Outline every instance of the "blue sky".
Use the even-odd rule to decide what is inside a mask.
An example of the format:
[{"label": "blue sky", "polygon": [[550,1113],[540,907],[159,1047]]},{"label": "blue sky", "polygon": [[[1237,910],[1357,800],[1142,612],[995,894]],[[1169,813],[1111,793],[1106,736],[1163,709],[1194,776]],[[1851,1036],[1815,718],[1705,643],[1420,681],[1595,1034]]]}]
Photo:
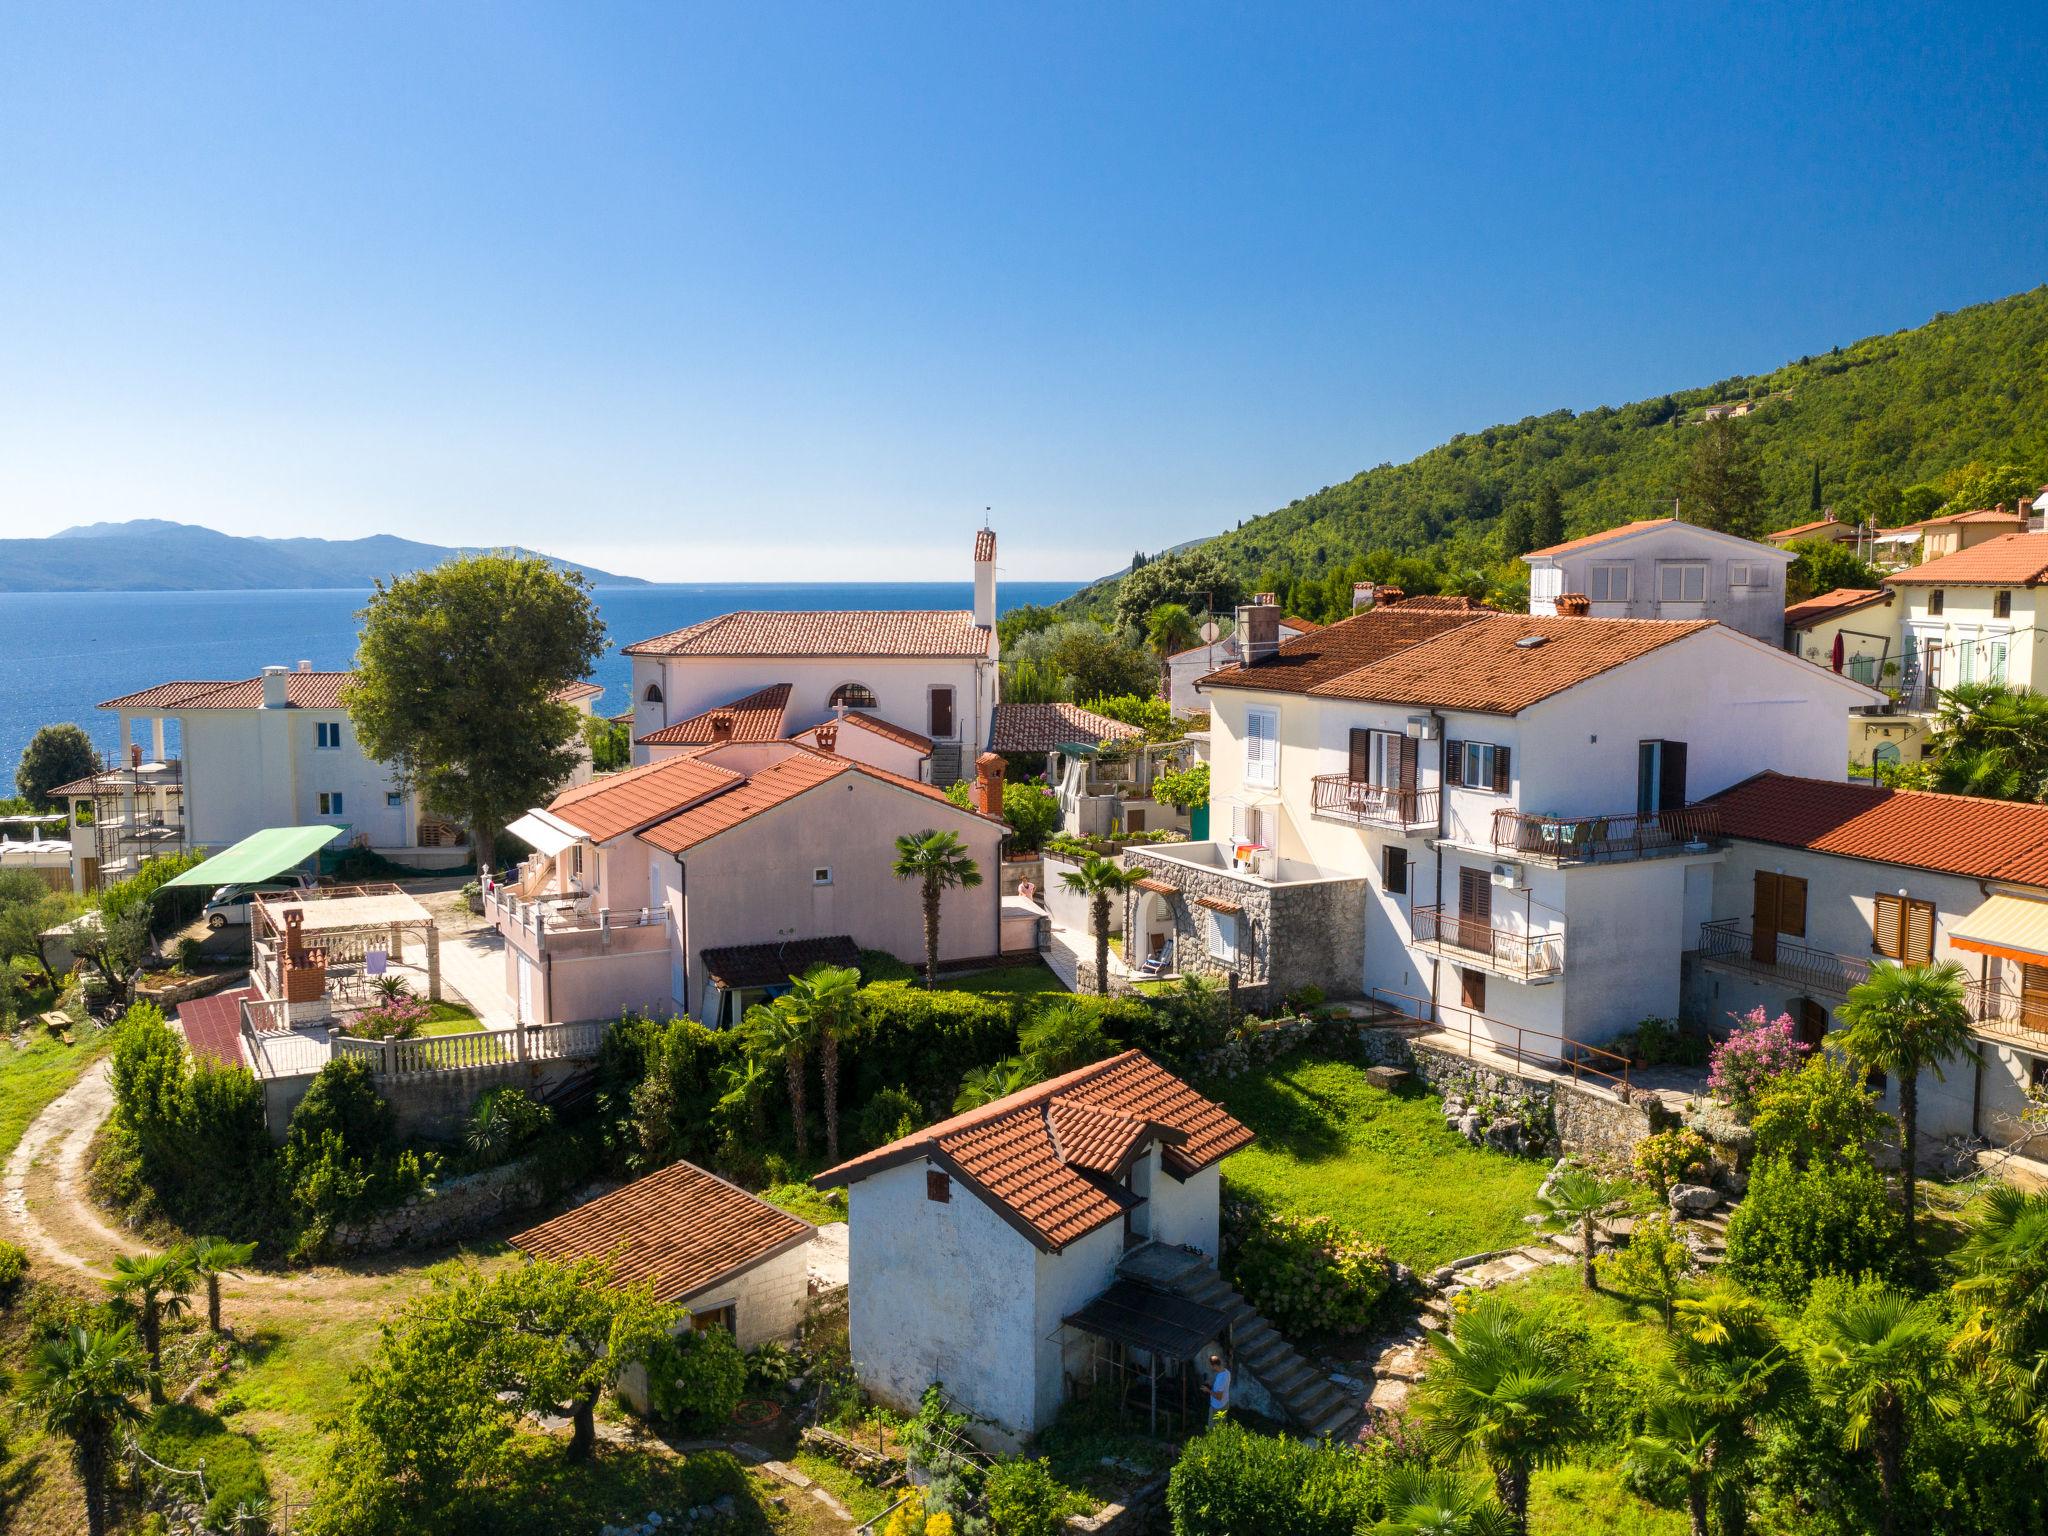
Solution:
[{"label": "blue sky", "polygon": [[2048,279],[2048,32],[2038,7],[1547,7],[466,4],[60,6],[0,4],[0,534],[24,536],[103,517],[168,516],[236,531],[524,543],[657,579],[959,578],[971,529],[990,506],[1012,578],[1085,577],[1500,419],[1624,400],[1755,369]]}]

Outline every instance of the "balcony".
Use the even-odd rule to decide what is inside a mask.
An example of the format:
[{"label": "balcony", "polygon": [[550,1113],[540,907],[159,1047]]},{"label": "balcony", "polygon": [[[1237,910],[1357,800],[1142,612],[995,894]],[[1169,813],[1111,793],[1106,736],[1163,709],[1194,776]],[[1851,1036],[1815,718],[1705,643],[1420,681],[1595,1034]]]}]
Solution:
[{"label": "balcony", "polygon": [[1416,790],[1369,783],[1341,775],[1317,775],[1313,780],[1312,814],[1315,818],[1353,825],[1376,827],[1406,833],[1434,830],[1438,823],[1439,789]]},{"label": "balcony", "polygon": [[1413,913],[1414,943],[1418,949],[1465,966],[1525,982],[1549,981],[1562,974],[1565,936],[1561,928],[1539,931],[1507,929],[1496,925],[1490,918],[1470,917],[1442,907],[1417,907]]},{"label": "balcony", "polygon": [[1558,865],[1610,863],[1708,851],[1723,840],[1719,807],[1697,806],[1678,810],[1571,818],[1535,815],[1508,808],[1493,814],[1492,841],[1495,852],[1518,858],[1532,858]]},{"label": "balcony", "polygon": [[597,906],[591,895],[579,890],[524,899],[505,886],[483,892],[484,916],[514,946],[536,957],[552,950],[603,951],[619,946],[636,951],[666,945],[667,908],[615,909]]}]

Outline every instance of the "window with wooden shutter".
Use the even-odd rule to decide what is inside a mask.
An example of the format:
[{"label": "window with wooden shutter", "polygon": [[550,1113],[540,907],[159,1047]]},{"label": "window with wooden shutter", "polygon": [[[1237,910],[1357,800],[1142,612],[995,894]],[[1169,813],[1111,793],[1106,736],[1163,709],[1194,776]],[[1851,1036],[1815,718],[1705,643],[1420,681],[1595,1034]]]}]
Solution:
[{"label": "window with wooden shutter", "polygon": [[1247,784],[1269,788],[1277,785],[1277,715],[1269,711],[1254,710],[1247,713],[1246,722],[1244,777]]},{"label": "window with wooden shutter", "polygon": [[1404,792],[1411,793],[1417,788],[1418,772],[1418,741],[1404,734],[1399,739],[1398,788]]},{"label": "window with wooden shutter", "polygon": [[1459,968],[1461,1005],[1474,1012],[1483,1012],[1486,1005],[1486,976],[1484,972],[1471,969]]},{"label": "window with wooden shutter", "polygon": [[1879,892],[1875,897],[1873,915],[1873,948],[1878,954],[1898,960],[1903,953],[1904,917],[1904,898]]},{"label": "window with wooden shutter", "polygon": [[1498,793],[1507,794],[1511,786],[1510,759],[1510,749],[1506,747],[1497,747],[1494,752],[1492,788]]},{"label": "window with wooden shutter", "polygon": [[1371,783],[1372,741],[1372,731],[1364,728],[1353,728],[1349,731],[1348,752],[1348,780],[1354,784]]},{"label": "window with wooden shutter", "polygon": [[1449,739],[1446,744],[1445,782],[1451,785],[1461,785],[1463,781],[1463,768],[1464,742]]},{"label": "window with wooden shutter", "polygon": [[1406,894],[1408,889],[1408,861],[1406,849],[1390,846],[1383,851],[1383,888],[1386,893],[1392,895]]},{"label": "window with wooden shutter", "polygon": [[1802,878],[1786,876],[1769,871],[1757,871],[1755,877],[1755,893],[1753,909],[1752,928],[1799,938],[1805,937],[1806,893],[1807,882]]},{"label": "window with wooden shutter", "polygon": [[1936,909],[1932,902],[1908,899],[1903,902],[1904,912],[1904,964],[1923,965],[1932,961],[1933,953]]}]

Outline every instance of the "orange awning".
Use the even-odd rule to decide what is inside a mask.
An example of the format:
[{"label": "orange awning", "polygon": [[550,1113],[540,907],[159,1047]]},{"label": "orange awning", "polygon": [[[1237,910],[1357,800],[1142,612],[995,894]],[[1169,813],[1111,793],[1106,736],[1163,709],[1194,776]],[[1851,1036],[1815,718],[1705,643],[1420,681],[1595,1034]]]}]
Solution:
[{"label": "orange awning", "polygon": [[2008,959],[2023,964],[2048,965],[2048,902],[2003,894],[1991,896],[1968,916],[1953,923],[1948,940],[1952,948]]}]

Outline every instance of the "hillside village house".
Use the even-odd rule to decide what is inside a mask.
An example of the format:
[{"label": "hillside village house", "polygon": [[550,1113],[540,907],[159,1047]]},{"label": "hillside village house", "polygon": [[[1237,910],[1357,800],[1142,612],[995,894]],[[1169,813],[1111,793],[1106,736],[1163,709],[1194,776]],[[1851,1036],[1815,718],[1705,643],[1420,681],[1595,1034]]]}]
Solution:
[{"label": "hillside village house", "polygon": [[[1676,1015],[1681,957],[1711,904],[1713,867],[1723,856],[1714,817],[1693,803],[1768,766],[1839,777],[1845,712],[1876,699],[1873,690],[1718,624],[1501,615],[1452,599],[1412,599],[1364,613],[1203,681],[1213,709],[1212,841],[1128,850],[1126,861],[1147,871],[1128,908],[1127,954],[1171,947],[1171,970],[1229,974],[1269,1002],[1308,985],[1459,1023],[1510,1046],[1517,1033],[1596,1044],[1649,1015]],[[1240,620],[1256,638],[1278,615],[1251,607]]]},{"label": "hillside village house", "polygon": [[1886,585],[1900,595],[1902,688],[1908,708],[1935,710],[1940,691],[1962,683],[2002,683],[2032,691],[2048,686],[2048,631],[2040,627],[2048,615],[2042,584],[2048,576],[2048,533],[2009,533],[1886,577]]},{"label": "hillside village house", "polygon": [[1782,549],[1796,542],[1818,539],[1826,542],[1853,546],[1859,545],[1865,534],[1859,524],[1839,522],[1830,509],[1823,517],[1765,534],[1762,541]]},{"label": "hillside village house", "polygon": [[994,532],[982,529],[974,543],[974,607],[970,610],[739,612],[725,614],[624,648],[632,662],[633,762],[648,763],[669,740],[666,729],[780,686],[788,689],[781,702],[782,728],[802,733],[852,711],[932,742],[930,780],[942,786],[962,778],[987,739],[998,690]]},{"label": "hillside village house", "polygon": [[1971,510],[1877,531],[1873,543],[1874,558],[1882,567],[1893,568],[1945,558],[2002,536],[2027,531],[2034,501],[2022,497],[2017,512],[2009,513],[2002,503],[1994,508]]},{"label": "hillside village house", "polygon": [[[1943,1082],[1927,1073],[1920,1083],[1920,1124],[1929,1137],[1976,1136],[1997,1144],[2012,1141],[2028,1090],[2048,1080],[2048,806],[1872,787],[1765,771],[1705,801],[1730,843],[1713,877],[1712,916],[1699,927],[1687,965],[1686,1013],[1699,1022],[1718,1025],[1761,1004],[1771,1016],[1790,1012],[1807,1042],[1819,1042],[1851,988],[1882,958],[1903,963],[1956,961],[1965,967],[1978,1060],[1949,1062]],[[1885,1084],[1887,1107],[1896,1107],[1896,1083]]]},{"label": "hillside village house", "polygon": [[[1000,760],[976,783],[975,796],[999,814],[957,807],[934,787],[849,758],[786,741],[732,740],[671,755],[564,793],[507,828],[537,853],[485,894],[486,912],[505,939],[506,988],[523,1021],[546,1023],[612,1018],[629,1009],[723,1025],[737,1022],[749,1003],[786,988],[790,976],[822,961],[853,965],[864,948],[920,961],[925,951],[921,889],[892,875],[896,837],[932,829],[953,830],[985,875],[982,885],[942,897],[941,962],[996,958],[1004,947],[998,859],[1003,836]],[[1035,926],[1017,946],[1035,946]]]},{"label": "hillside village house", "polygon": [[1712,619],[1775,647],[1782,643],[1786,569],[1794,558],[1791,552],[1670,518],[1634,522],[1523,555],[1530,569],[1530,615],[1555,616],[1560,595],[1573,594],[1588,598],[1592,617],[1679,620]]},{"label": "hillside village house", "polygon": [[[1196,687],[1200,679],[1225,666],[1235,664],[1242,659],[1234,631],[1213,642],[1206,642],[1169,656],[1167,666],[1170,680],[1169,704],[1175,714],[1186,716],[1202,714],[1208,707]],[[1313,631],[1321,626],[1291,615],[1283,615],[1279,625],[1279,638],[1284,641]]]},{"label": "hillside village house", "polygon": [[1898,591],[1886,587],[1871,589],[1842,588],[1818,595],[1787,608],[1785,648],[1794,655],[1879,689],[1887,695],[1885,702],[1851,713],[1848,725],[1848,760],[1853,764],[1916,761],[1925,755],[1930,735],[1928,716],[1889,696],[1902,690],[1905,667],[1900,651]]}]

